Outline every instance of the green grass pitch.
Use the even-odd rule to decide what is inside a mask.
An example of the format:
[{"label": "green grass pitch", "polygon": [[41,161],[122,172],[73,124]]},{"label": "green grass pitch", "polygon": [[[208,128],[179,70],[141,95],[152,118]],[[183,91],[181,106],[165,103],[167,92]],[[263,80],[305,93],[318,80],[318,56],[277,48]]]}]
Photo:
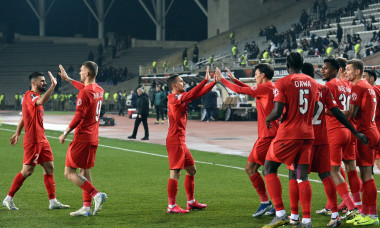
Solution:
[{"label": "green grass pitch", "polygon": [[[34,174],[25,181],[22,187],[15,196],[14,201],[20,211],[9,211],[4,207],[0,207],[0,227],[72,227],[76,226],[85,227],[89,226],[104,227],[261,227],[270,222],[272,218],[265,216],[258,219],[250,217],[260,204],[259,199],[244,170],[246,158],[244,157],[197,151],[192,151],[198,170],[195,181],[195,197],[201,202],[207,203],[208,207],[202,211],[194,211],[189,214],[166,214],[167,200],[167,182],[169,175],[167,153],[164,146],[152,144],[104,138],[100,138],[95,167],[91,170],[95,187],[108,194],[108,199],[99,215],[87,218],[81,217],[70,217],[69,212],[79,209],[82,205],[82,191],[63,176],[66,151],[69,143],[59,144],[57,137],[62,133],[55,131],[45,131],[55,156],[55,171],[56,193],[58,200],[72,207],[68,210],[49,210],[47,193],[43,183],[43,173],[40,166],[36,167]],[[3,200],[7,193],[15,175],[21,170],[23,156],[22,137],[17,145],[13,147],[9,145],[8,141],[15,131],[15,126],[3,124],[0,128],[0,199]],[[317,182],[311,182],[313,192],[312,205],[312,220],[314,227],[326,227],[330,217],[316,215],[314,211],[323,207],[326,201],[323,185]],[[186,194],[184,188],[184,171],[180,180],[177,201],[181,207],[186,207]],[[288,181],[287,177],[281,177],[284,204],[289,215],[290,211],[288,195]],[[287,175],[286,167],[282,165],[278,173]],[[317,175],[311,174],[310,179],[318,180]],[[380,178],[376,176],[376,181],[379,189]]]}]

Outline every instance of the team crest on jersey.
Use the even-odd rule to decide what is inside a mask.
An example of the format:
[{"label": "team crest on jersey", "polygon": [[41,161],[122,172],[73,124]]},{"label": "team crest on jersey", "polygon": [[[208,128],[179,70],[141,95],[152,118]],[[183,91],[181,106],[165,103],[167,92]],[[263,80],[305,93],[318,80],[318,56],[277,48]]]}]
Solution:
[{"label": "team crest on jersey", "polygon": [[182,94],[178,95],[175,95],[175,96],[179,101],[181,98]]},{"label": "team crest on jersey", "polygon": [[82,99],[78,99],[77,104],[77,106],[80,106],[82,103]]},{"label": "team crest on jersey", "polygon": [[273,91],[274,97],[275,97],[279,95],[279,90],[276,88],[275,87]]},{"label": "team crest on jersey", "polygon": [[354,91],[354,94],[353,92],[351,96],[353,101],[356,101],[357,99],[357,95]]},{"label": "team crest on jersey", "polygon": [[252,86],[251,89],[253,90],[257,90],[257,86],[255,85],[256,86]]},{"label": "team crest on jersey", "polygon": [[33,102],[37,99],[40,97],[34,94],[31,94],[31,98]]}]

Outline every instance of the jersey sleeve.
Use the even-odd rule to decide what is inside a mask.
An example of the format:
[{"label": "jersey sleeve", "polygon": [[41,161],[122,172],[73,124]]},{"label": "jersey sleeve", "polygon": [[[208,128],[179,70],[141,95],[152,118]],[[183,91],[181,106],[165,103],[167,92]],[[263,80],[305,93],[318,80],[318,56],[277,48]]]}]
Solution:
[{"label": "jersey sleeve", "polygon": [[204,79],[204,80],[188,92],[184,92],[181,94],[174,96],[177,98],[174,100],[174,104],[190,102],[191,100],[195,99],[197,94],[200,92],[207,82],[208,81]]},{"label": "jersey sleeve", "polygon": [[202,88],[202,89],[198,94],[197,93],[193,99],[199,98],[200,97],[204,95],[210,91],[211,91],[214,86],[216,85],[215,81],[213,82],[212,82]]},{"label": "jersey sleeve", "polygon": [[285,77],[283,80],[279,80],[275,83],[274,94],[274,102],[276,102],[287,103],[286,94],[285,89],[286,91],[286,83],[284,81]]},{"label": "jersey sleeve", "polygon": [[237,79],[233,81],[235,82],[234,83],[237,85],[244,87],[250,87],[250,86],[244,83]]},{"label": "jersey sleeve", "polygon": [[89,100],[88,94],[83,90],[80,90],[79,94],[78,95],[76,106],[76,111],[74,117],[71,122],[69,126],[72,129],[76,128],[84,118],[88,106]]},{"label": "jersey sleeve", "polygon": [[353,86],[351,92],[352,90],[351,95],[351,99],[350,104],[357,106],[359,106],[360,108],[361,105],[363,93],[363,89],[362,91],[359,86]]},{"label": "jersey sleeve", "polygon": [[74,80],[73,79],[72,84],[76,89],[80,90],[84,88],[86,86],[84,84],[78,81]]},{"label": "jersey sleeve", "polygon": [[24,102],[25,102],[32,106],[32,107],[36,107],[37,105],[36,103],[37,101],[40,97],[40,95],[37,95],[33,93],[29,93],[25,95],[24,96]]},{"label": "jersey sleeve", "polygon": [[259,96],[264,92],[262,86],[244,87],[237,84],[234,84],[223,78],[222,79],[222,83],[228,87],[228,88],[237,93],[241,94],[245,94],[250,95],[253,97],[257,97]]},{"label": "jersey sleeve", "polygon": [[339,107],[338,106],[335,100],[333,95],[330,91],[330,89],[326,86],[324,86],[323,89],[323,96],[322,96],[325,100],[325,102],[324,102],[327,109],[329,110],[335,107]]}]

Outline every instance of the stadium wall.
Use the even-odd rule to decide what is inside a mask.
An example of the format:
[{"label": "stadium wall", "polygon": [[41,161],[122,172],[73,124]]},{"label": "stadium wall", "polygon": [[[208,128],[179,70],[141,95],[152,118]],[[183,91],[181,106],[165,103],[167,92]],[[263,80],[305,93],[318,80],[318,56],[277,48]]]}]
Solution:
[{"label": "stadium wall", "polygon": [[132,41],[132,47],[152,47],[171,48],[185,48],[195,44],[196,43],[198,42],[194,41],[165,41],[147,40],[142,40],[133,38]]},{"label": "stadium wall", "polygon": [[18,33],[15,33],[15,41],[16,43],[25,42],[51,42],[56,44],[65,43],[74,43],[76,44],[81,43],[86,44],[90,46],[96,46],[100,44],[100,43],[104,44],[103,39],[92,38],[74,37],[61,37],[45,36],[45,37],[26,35],[22,35]]}]

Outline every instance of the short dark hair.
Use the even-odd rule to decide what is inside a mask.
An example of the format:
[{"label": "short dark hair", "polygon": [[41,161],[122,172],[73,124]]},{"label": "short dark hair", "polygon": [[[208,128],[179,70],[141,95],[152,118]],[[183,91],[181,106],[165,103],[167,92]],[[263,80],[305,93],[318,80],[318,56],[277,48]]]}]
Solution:
[{"label": "short dark hair", "polygon": [[339,58],[336,58],[337,63],[338,61],[339,67],[343,69],[344,72],[345,70],[345,68],[347,64],[347,59],[342,57],[337,57]]},{"label": "short dark hair", "polygon": [[364,72],[367,72],[370,77],[374,77],[374,81],[378,80],[377,79],[377,76],[376,71],[372,70],[364,70]]},{"label": "short dark hair", "polygon": [[338,71],[339,71],[340,66],[337,60],[329,58],[325,59],[324,58],[324,63],[329,63],[332,67]]},{"label": "short dark hair", "polygon": [[313,78],[314,78],[314,72],[315,72],[313,64],[306,62],[303,65],[302,69],[302,73],[303,73]]},{"label": "short dark hair", "polygon": [[255,72],[257,69],[261,72],[259,73],[264,73],[266,78],[270,80],[272,79],[274,74],[274,70],[272,66],[271,66],[267,63],[262,63],[255,66]]},{"label": "short dark hair", "polygon": [[89,71],[91,76],[94,78],[95,78],[98,72],[98,66],[95,62],[91,61],[87,61],[82,64],[82,65],[86,67]]},{"label": "short dark hair", "polygon": [[291,52],[287,57],[287,67],[296,70],[301,70],[303,65],[303,58],[300,53],[296,52]]},{"label": "short dark hair", "polygon": [[360,70],[361,75],[362,74],[364,69],[364,64],[362,60],[356,59],[354,59],[349,61],[348,60],[347,65],[352,64],[354,69],[356,70]]},{"label": "short dark hair", "polygon": [[29,76],[29,81],[30,81],[37,78],[41,76],[43,76],[45,75],[41,72],[34,72],[30,75]]},{"label": "short dark hair", "polygon": [[171,75],[167,80],[167,84],[171,91],[173,89],[172,86],[172,84],[174,84],[179,76],[178,74],[173,74],[175,75]]}]

